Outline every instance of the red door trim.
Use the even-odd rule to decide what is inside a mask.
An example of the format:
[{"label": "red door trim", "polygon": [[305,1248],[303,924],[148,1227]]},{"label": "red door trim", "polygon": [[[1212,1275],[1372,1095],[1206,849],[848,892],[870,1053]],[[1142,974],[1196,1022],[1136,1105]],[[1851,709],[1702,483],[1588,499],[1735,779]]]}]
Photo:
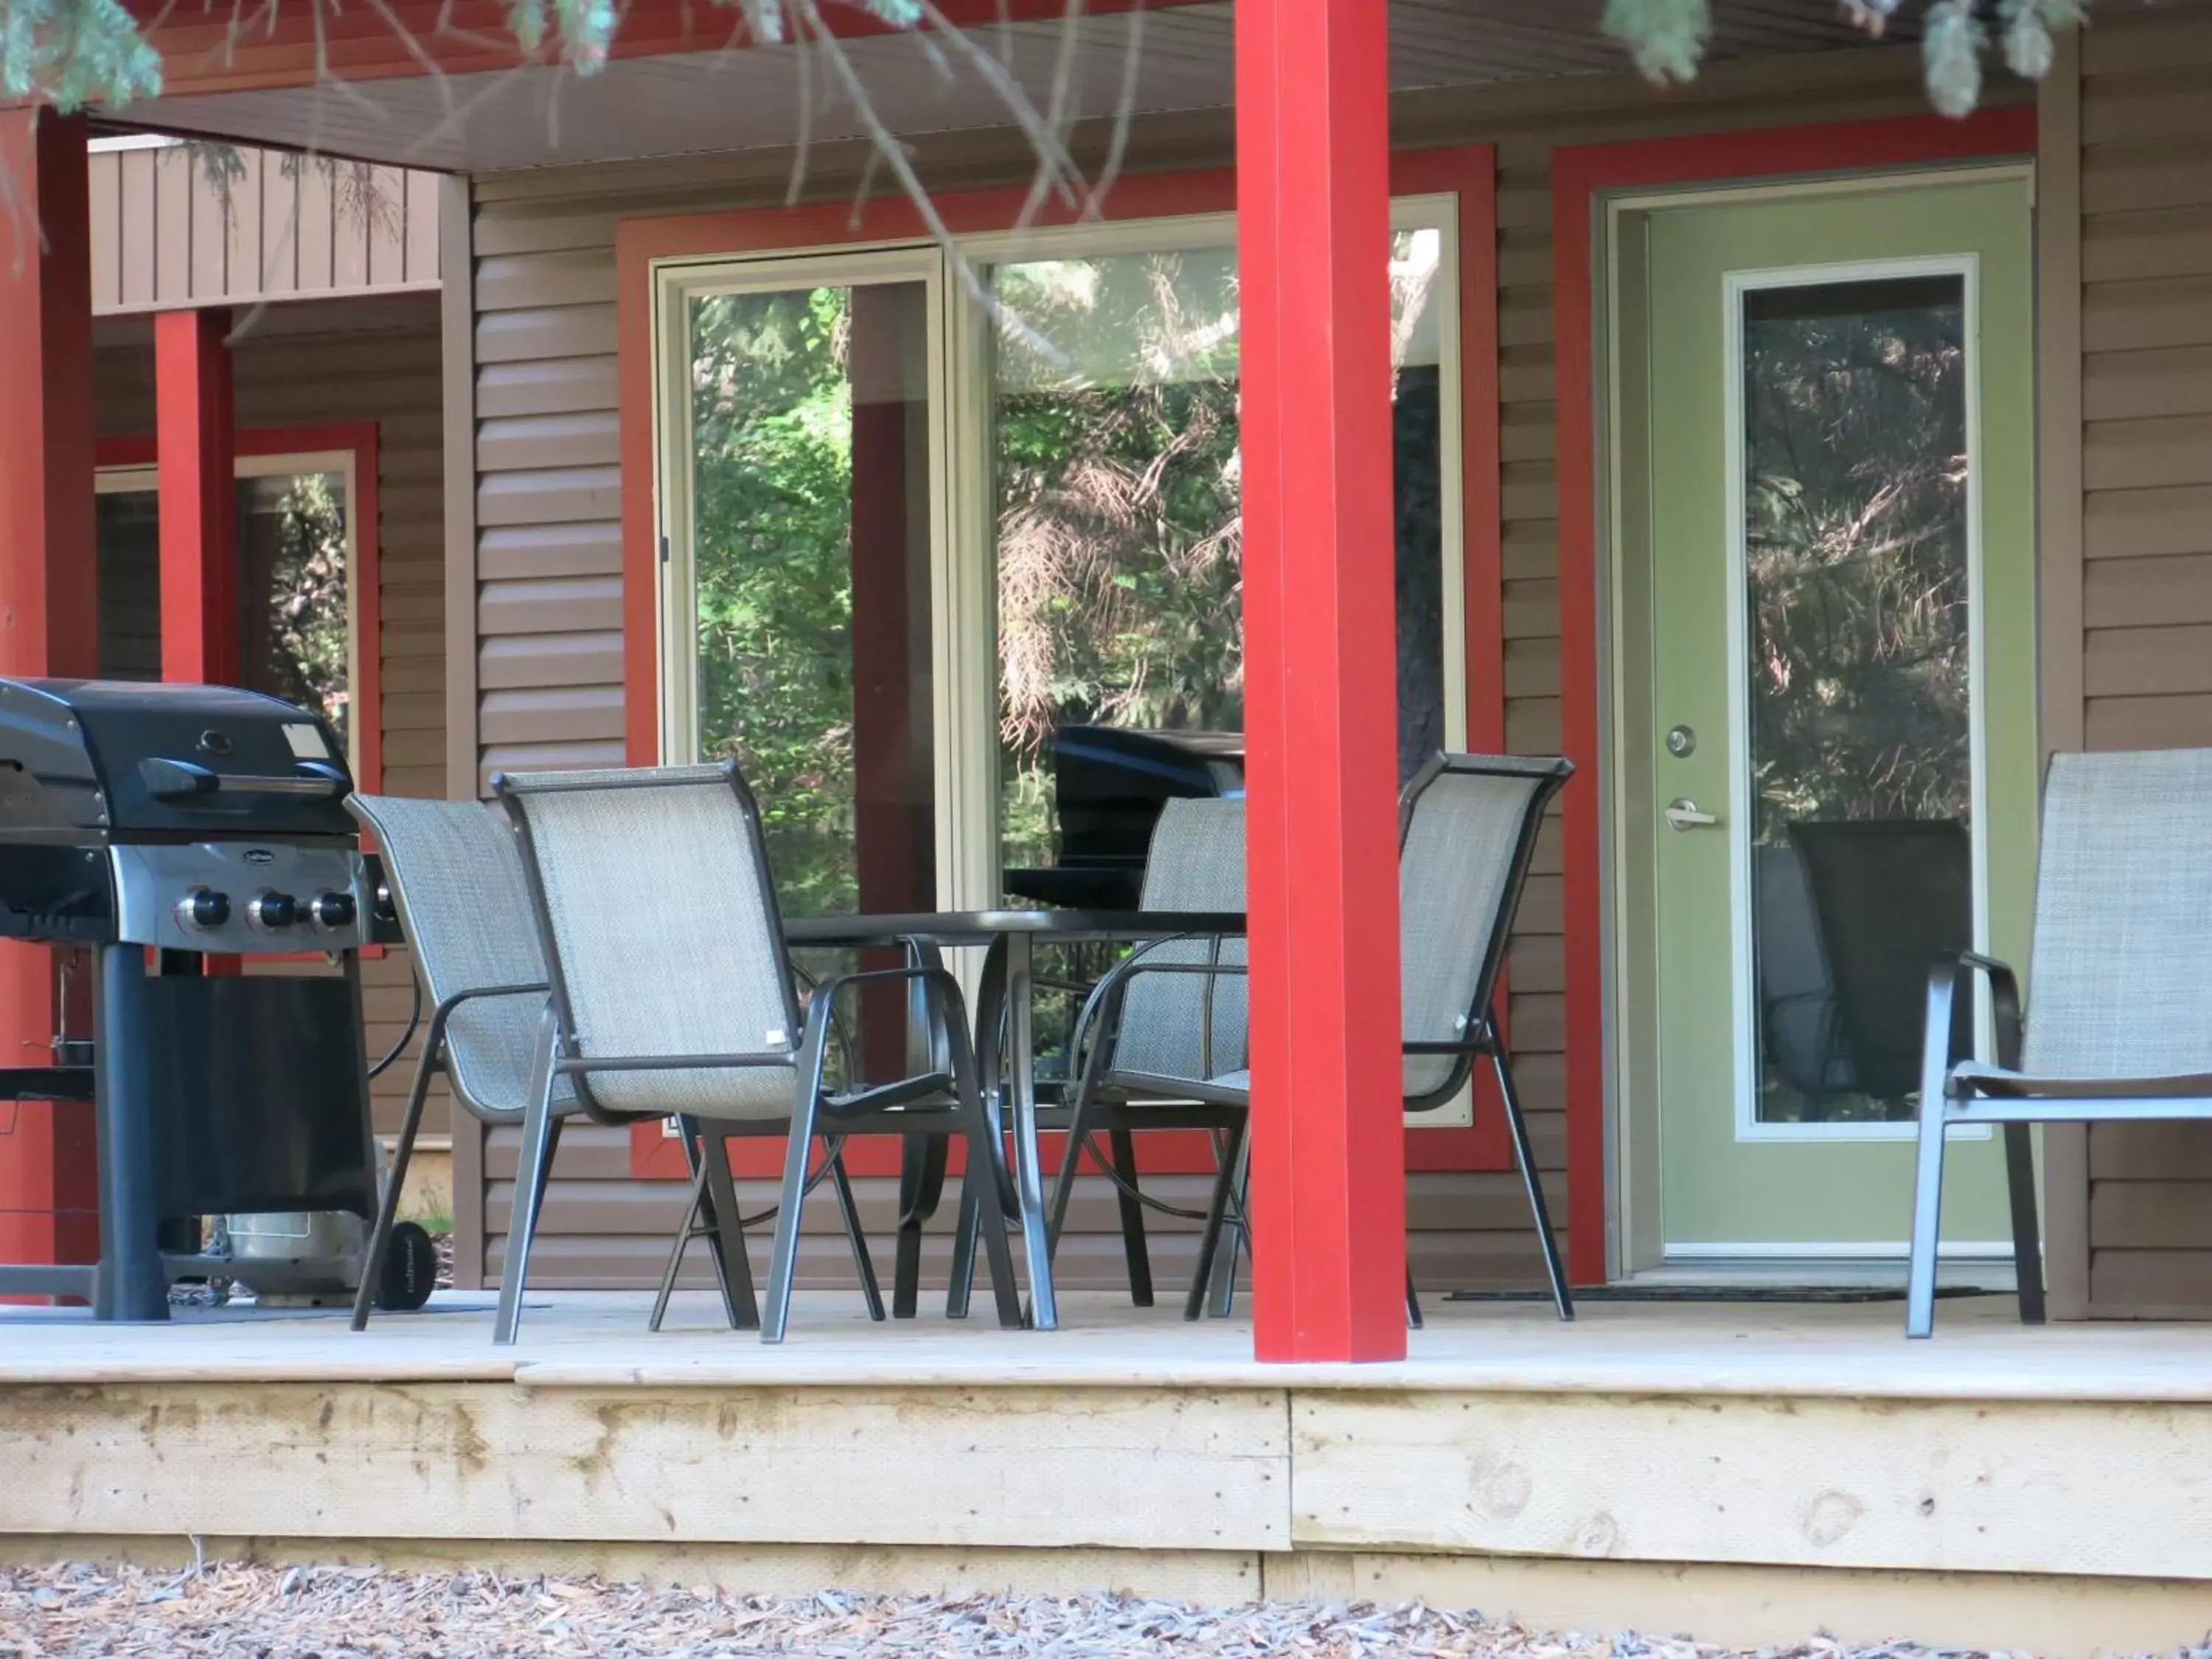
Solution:
[{"label": "red door trim", "polygon": [[[933,232],[909,200],[885,196],[861,203],[744,210],[626,220],[617,227],[620,465],[627,486],[621,498],[625,757],[630,765],[659,762],[659,552],[656,530],[652,268],[656,260],[718,258],[930,240]],[[1390,159],[1393,196],[1457,195],[1465,642],[1468,744],[1478,750],[1503,749],[1504,722],[1497,310],[1495,149],[1483,144],[1398,150]],[[1115,221],[1227,213],[1236,207],[1235,172],[1223,168],[1125,176],[1099,205],[1100,217]],[[1457,1171],[1510,1170],[1511,1153],[1490,1085],[1482,1085],[1474,1128],[1425,1130],[1407,1136],[1407,1170]],[[1011,229],[1030,199],[1025,187],[945,193],[932,198],[944,231],[957,236]],[[632,1127],[632,1176],[640,1178],[683,1178],[681,1152],[653,1123]],[[732,1154],[741,1173],[771,1176],[781,1168],[775,1148],[738,1141]],[[895,1174],[896,1154],[890,1146],[859,1146],[847,1154],[853,1173]],[[1055,204],[1036,217],[1045,226],[1073,222],[1077,215]]]},{"label": "red door trim", "polygon": [[1982,112],[1961,122],[1930,116],[1564,148],[1553,152],[1553,325],[1559,503],[1560,662],[1563,746],[1578,770],[1563,798],[1569,1273],[1576,1284],[1603,1284],[1608,1273],[1605,1103],[1604,923],[1600,826],[1599,659],[1593,289],[1594,216],[1601,195],[1673,185],[1852,173],[2035,154],[2037,116],[2032,106]]}]

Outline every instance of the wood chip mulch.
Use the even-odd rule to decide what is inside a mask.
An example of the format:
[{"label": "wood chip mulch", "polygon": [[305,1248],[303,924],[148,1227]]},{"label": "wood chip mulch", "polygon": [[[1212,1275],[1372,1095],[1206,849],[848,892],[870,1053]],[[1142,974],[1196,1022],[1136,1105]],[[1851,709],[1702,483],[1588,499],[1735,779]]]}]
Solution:
[{"label": "wood chip mulch", "polygon": [[[1115,1596],[890,1596],[827,1591],[806,1597],[761,1597],[559,1578],[512,1579],[482,1572],[416,1574],[351,1566],[258,1566],[210,1563],[186,1570],[102,1567],[82,1562],[38,1568],[0,1566],[0,1656],[61,1659],[152,1659],[152,1656],[246,1656],[252,1659],[490,1659],[494,1656],[588,1656],[590,1659],[701,1659],[757,1654],[985,1659],[1133,1659],[1133,1656],[1183,1656],[1187,1659],[1723,1659],[1734,1650],[1680,1639],[1549,1636],[1437,1608],[1271,1601],[1225,1609]],[[1856,1649],[1820,1639],[1763,1654],[1759,1659],[1971,1659],[1966,1654],[1900,1644]]]}]

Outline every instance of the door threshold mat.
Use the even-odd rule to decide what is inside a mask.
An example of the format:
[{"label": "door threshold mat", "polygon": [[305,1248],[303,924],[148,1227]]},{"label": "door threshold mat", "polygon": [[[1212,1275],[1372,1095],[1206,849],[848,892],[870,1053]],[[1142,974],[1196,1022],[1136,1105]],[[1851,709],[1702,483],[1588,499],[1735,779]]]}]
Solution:
[{"label": "door threshold mat", "polygon": [[[1867,1285],[1625,1285],[1575,1288],[1572,1297],[1578,1303],[1849,1304],[1904,1301],[1907,1292],[1901,1287]],[[1550,1292],[1538,1290],[1460,1290],[1445,1293],[1443,1301],[1468,1303],[1551,1303]],[[1936,1290],[1938,1299],[2013,1295],[2012,1291],[1970,1286],[1947,1286]]]}]

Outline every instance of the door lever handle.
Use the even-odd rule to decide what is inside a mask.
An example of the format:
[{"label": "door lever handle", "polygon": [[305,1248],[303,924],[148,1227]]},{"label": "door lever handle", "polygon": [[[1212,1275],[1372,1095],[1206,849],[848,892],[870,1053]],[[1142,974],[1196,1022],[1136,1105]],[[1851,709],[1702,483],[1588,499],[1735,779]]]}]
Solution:
[{"label": "door lever handle", "polygon": [[1664,815],[1668,826],[1679,833],[1693,829],[1716,827],[1722,822],[1718,816],[1699,810],[1693,800],[1687,798],[1677,798],[1665,808]]}]

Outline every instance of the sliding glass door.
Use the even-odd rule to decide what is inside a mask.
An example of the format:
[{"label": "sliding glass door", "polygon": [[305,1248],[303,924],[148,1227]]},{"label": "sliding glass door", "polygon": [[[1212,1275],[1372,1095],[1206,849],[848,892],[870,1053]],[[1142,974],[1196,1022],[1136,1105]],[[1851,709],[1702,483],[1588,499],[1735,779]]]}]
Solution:
[{"label": "sliding glass door", "polygon": [[[793,911],[993,905],[1006,895],[1007,871],[1051,863],[1055,851],[1050,758],[1054,733],[1079,723],[1236,737],[1243,725],[1237,295],[1233,218],[1218,216],[1074,227],[962,243],[656,266],[662,755],[672,761],[734,757],[760,796],[779,884]],[[1390,256],[1397,495],[1393,560],[1400,630],[1398,753],[1401,776],[1464,734],[1455,201],[1443,196],[1397,203]]]}]

